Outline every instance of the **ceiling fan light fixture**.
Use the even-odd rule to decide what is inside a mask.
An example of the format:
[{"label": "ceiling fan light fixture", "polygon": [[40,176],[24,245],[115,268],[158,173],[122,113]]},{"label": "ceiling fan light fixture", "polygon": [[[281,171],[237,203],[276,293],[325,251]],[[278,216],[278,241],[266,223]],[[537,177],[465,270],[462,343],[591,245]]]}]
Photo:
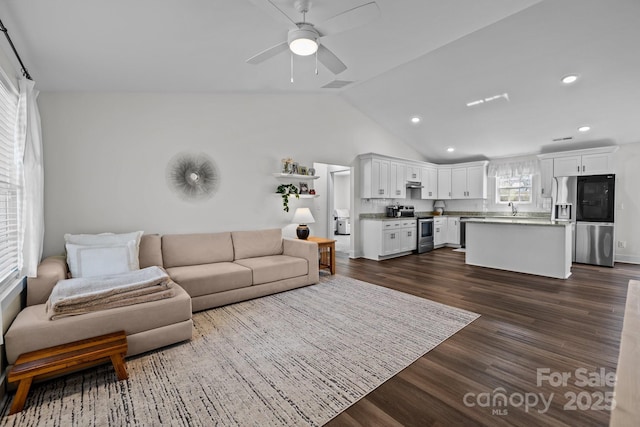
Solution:
[{"label": "ceiling fan light fixture", "polygon": [[308,56],[314,54],[318,50],[319,42],[318,44],[319,33],[309,24],[298,24],[300,28],[291,30],[288,35],[288,42],[290,50],[295,54],[301,56]]}]

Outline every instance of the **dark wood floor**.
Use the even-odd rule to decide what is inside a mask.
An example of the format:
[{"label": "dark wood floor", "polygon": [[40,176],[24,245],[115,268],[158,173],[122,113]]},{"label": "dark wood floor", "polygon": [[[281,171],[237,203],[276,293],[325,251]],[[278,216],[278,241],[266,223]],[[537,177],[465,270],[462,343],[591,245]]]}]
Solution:
[{"label": "dark wood floor", "polygon": [[[599,382],[595,372],[613,373],[616,369],[628,282],[632,279],[640,279],[640,265],[618,264],[613,268],[574,264],[568,281],[469,266],[464,263],[464,254],[443,248],[421,255],[412,255],[380,262],[338,256],[337,273],[478,313],[481,317],[419,359],[330,422],[328,426],[438,426],[443,425],[600,426],[609,425],[610,411],[596,408],[606,405],[601,399],[614,388],[607,386],[584,386],[576,384],[581,367],[592,380]],[[552,386],[548,380],[537,386],[537,368],[548,368],[550,373],[570,373],[567,385]],[[501,391],[510,399],[507,406],[485,404],[483,398],[492,397]],[[541,400],[527,411],[520,403],[520,397],[529,398],[532,405],[541,394],[551,403],[547,412]],[[572,394],[581,400],[572,403]]]}]

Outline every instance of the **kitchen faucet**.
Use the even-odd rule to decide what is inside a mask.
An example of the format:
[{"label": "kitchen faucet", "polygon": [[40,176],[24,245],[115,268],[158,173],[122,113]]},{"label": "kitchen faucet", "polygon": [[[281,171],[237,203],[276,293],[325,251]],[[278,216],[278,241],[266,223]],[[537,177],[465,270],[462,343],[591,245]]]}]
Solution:
[{"label": "kitchen faucet", "polygon": [[508,206],[510,206],[512,210],[512,216],[516,216],[518,212],[515,203],[509,201]]}]

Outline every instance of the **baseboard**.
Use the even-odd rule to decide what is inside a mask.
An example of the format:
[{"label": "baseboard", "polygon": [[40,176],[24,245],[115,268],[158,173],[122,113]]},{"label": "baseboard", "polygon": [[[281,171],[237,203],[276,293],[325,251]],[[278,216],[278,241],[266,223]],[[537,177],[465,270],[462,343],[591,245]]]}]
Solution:
[{"label": "baseboard", "polygon": [[615,262],[627,263],[636,264],[640,264],[640,256],[616,254],[615,257]]}]

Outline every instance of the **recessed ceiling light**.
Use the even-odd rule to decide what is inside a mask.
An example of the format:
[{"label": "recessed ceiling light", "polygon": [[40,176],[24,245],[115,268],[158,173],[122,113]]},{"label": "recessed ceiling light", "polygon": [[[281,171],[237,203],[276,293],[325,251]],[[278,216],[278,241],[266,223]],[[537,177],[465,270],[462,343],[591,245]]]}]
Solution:
[{"label": "recessed ceiling light", "polygon": [[447,152],[454,152],[455,150],[456,149],[452,147],[448,147],[450,148],[447,148]]},{"label": "recessed ceiling light", "polygon": [[589,126],[582,126],[578,128],[578,131],[582,132],[586,132],[590,130],[592,128]]},{"label": "recessed ceiling light", "polygon": [[417,116],[415,116],[411,118],[411,122],[414,124],[417,124],[421,122],[421,118]]},{"label": "recessed ceiling light", "polygon": [[576,74],[570,74],[565,76],[561,78],[562,83],[566,84],[570,84],[576,82],[579,76]]}]

